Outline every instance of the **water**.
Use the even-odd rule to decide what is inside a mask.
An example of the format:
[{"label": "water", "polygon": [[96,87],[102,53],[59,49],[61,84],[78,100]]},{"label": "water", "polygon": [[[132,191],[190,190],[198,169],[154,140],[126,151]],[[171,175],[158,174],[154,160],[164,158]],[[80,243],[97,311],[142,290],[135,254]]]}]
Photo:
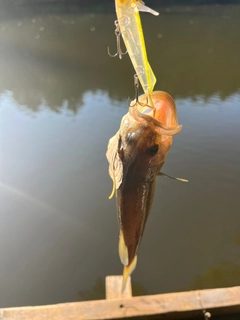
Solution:
[{"label": "water", "polygon": [[[0,199],[1,203],[0,224],[0,307],[35,305],[104,298],[104,278],[108,275],[121,274],[122,268],[117,252],[118,230],[114,200],[107,200],[112,187],[105,155],[108,140],[117,131],[121,118],[127,111],[128,97],[133,98],[133,69],[127,56],[121,61],[107,56],[107,45],[113,52],[116,47],[113,22],[115,18],[113,6],[84,8],[58,5],[32,7],[15,3],[11,8],[1,7],[0,24]],[[240,7],[231,5],[205,6],[153,7],[162,13],[158,18],[148,15],[142,16],[150,63],[158,79],[156,89],[165,90],[175,98],[178,109],[179,123],[183,124],[183,131],[175,139],[162,172],[189,179],[188,185],[163,178],[158,180],[154,203],[139,252],[138,266],[132,277],[134,295],[240,285],[240,219],[239,215],[240,155],[240,47],[239,43]]]}]

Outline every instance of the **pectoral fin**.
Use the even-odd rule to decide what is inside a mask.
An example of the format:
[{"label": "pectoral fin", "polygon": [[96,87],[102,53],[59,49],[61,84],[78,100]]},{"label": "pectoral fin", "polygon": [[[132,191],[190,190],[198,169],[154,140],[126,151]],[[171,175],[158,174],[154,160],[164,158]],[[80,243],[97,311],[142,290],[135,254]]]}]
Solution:
[{"label": "pectoral fin", "polygon": [[156,16],[160,15],[159,14],[158,12],[148,7],[144,4],[145,3],[141,1],[137,1],[137,5],[138,11],[147,12],[152,14]]},{"label": "pectoral fin", "polygon": [[117,133],[114,137],[110,139],[106,155],[107,158],[109,163],[109,174],[113,182],[113,186],[111,194],[108,199],[110,199],[114,196],[115,190],[119,188],[122,182],[123,172],[123,166],[122,161],[119,154],[119,133]]},{"label": "pectoral fin", "polygon": [[190,182],[188,180],[180,178],[170,176],[161,172],[159,172],[158,175],[159,175],[170,178],[171,179],[172,179],[182,182]]}]

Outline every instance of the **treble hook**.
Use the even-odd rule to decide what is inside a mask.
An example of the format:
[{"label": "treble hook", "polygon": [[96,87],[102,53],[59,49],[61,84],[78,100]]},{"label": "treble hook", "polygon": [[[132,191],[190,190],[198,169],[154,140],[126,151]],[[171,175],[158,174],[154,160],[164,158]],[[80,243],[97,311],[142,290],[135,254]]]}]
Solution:
[{"label": "treble hook", "polygon": [[126,52],[123,52],[121,48],[121,43],[120,39],[121,37],[121,33],[118,21],[117,19],[115,22],[114,20],[114,24],[116,27],[115,32],[117,44],[117,51],[113,56],[110,52],[109,47],[107,48],[108,52],[108,55],[111,57],[116,57],[118,55],[120,59],[122,59],[122,55],[128,54],[127,53],[127,49]]},{"label": "treble hook", "polygon": [[136,103],[139,103],[140,104],[138,99],[139,97],[139,79],[136,73],[134,76],[134,81],[135,93],[135,97]]},{"label": "treble hook", "polygon": [[[130,105],[132,106],[136,106],[138,104],[144,107],[148,107],[152,109],[153,111],[153,118],[155,117],[156,107],[155,107],[150,94],[147,95],[146,99],[146,103],[144,104],[140,103],[139,100],[139,79],[137,74],[135,74],[134,77],[135,96],[135,101],[136,101],[134,105]],[[150,99],[150,105],[148,102]]]}]

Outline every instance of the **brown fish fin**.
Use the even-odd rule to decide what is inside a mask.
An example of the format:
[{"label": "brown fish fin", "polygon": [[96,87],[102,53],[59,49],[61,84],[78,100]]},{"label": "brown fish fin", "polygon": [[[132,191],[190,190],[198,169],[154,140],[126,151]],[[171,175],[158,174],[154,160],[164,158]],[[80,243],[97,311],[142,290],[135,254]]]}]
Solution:
[{"label": "brown fish fin", "polygon": [[171,179],[176,180],[182,182],[190,182],[188,180],[180,178],[170,176],[161,172],[159,172],[158,175],[159,175],[170,178]]},{"label": "brown fish fin", "polygon": [[122,287],[122,293],[124,292],[126,285],[128,277],[129,277],[136,267],[137,261],[137,256],[135,256],[133,260],[129,266],[124,266],[123,274]]},{"label": "brown fish fin", "polygon": [[128,250],[124,240],[124,238],[122,230],[120,230],[119,242],[119,246],[118,248],[119,252],[119,256],[121,261],[124,266],[127,266],[129,261],[128,254]]}]

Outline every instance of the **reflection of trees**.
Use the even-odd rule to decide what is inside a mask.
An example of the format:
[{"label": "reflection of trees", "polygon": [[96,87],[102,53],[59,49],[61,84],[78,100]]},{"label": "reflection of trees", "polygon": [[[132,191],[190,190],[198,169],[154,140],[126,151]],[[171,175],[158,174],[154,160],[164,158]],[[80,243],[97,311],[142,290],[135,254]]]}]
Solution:
[{"label": "reflection of trees", "polygon": [[195,277],[192,283],[191,288],[193,290],[198,289],[215,288],[224,287],[235,286],[240,285],[240,264],[236,264],[229,262],[223,262],[219,267],[215,268],[209,268],[207,272],[204,274],[195,276]]},{"label": "reflection of trees", "polygon": [[[19,104],[25,105],[34,111],[38,111],[40,102],[46,101],[46,105],[56,111],[60,111],[64,103],[71,110],[76,111],[81,104],[84,92],[100,90],[108,91],[110,97],[119,100],[128,98],[134,92],[132,83],[133,69],[127,56],[122,62],[118,59],[111,59],[106,52],[108,44],[113,51],[116,47],[113,22],[115,18],[115,14],[76,14],[72,13],[59,15],[60,4],[50,9],[51,15],[46,15],[48,5],[44,5],[44,11],[32,6],[22,6],[20,11],[16,13],[7,20],[5,15],[0,21],[0,35],[1,39],[0,54],[1,71],[0,76],[0,93],[6,90],[11,90]],[[169,92],[176,98],[194,97],[200,95],[207,98],[218,92],[223,99],[238,90],[240,81],[239,64],[240,48],[238,38],[238,32],[240,28],[239,7],[209,7],[204,11],[202,7],[195,7],[190,13],[183,7],[171,8],[171,14],[162,9],[161,18],[157,19],[148,15],[143,15],[144,28],[149,56],[153,69],[158,78],[156,89],[160,88]],[[224,15],[232,19],[223,19]],[[156,37],[161,32],[162,38]],[[194,24],[189,24],[190,19]]]},{"label": "reflection of trees", "polygon": [[81,301],[96,300],[105,299],[105,282],[102,278],[98,278],[95,283],[89,291],[79,291],[78,296],[78,300]]},{"label": "reflection of trees", "polygon": [[[89,12],[91,13],[93,8],[99,12],[104,12],[108,9],[112,11],[114,6],[112,0],[64,0],[17,0],[9,0],[5,2],[10,7],[7,9],[17,12],[21,11],[21,6],[32,6],[31,11],[40,11],[44,13],[52,13],[53,9],[56,14],[56,9],[59,14],[72,13],[77,13]],[[161,0],[161,6],[180,5],[194,5],[219,4],[228,4],[233,3],[239,4],[239,0],[181,0],[181,4],[178,0]],[[155,7],[159,5],[159,0],[149,0],[148,2],[149,6],[155,6]],[[12,6],[17,4],[17,8],[12,8]]]},{"label": "reflection of trees", "polygon": [[[238,263],[229,262],[225,261],[221,265],[215,268],[213,267],[209,268],[205,274],[195,276],[195,277],[192,282],[191,287],[192,290],[197,289],[215,288],[222,287],[239,286],[240,284],[240,259]],[[233,237],[233,241],[238,245],[240,245],[240,232]]]},{"label": "reflection of trees", "polygon": [[[98,278],[92,287],[89,291],[79,291],[78,296],[78,300],[82,301],[95,300],[105,299],[105,280],[101,278]],[[147,293],[143,286],[139,284],[134,281],[132,281],[132,288],[133,296],[135,296],[146,295]]]},{"label": "reflection of trees", "polygon": [[133,296],[139,296],[146,295],[148,294],[146,289],[140,284],[134,281],[132,281],[132,292]]},{"label": "reflection of trees", "polygon": [[236,243],[238,245],[240,245],[240,233],[238,234],[234,237],[235,244]]}]

